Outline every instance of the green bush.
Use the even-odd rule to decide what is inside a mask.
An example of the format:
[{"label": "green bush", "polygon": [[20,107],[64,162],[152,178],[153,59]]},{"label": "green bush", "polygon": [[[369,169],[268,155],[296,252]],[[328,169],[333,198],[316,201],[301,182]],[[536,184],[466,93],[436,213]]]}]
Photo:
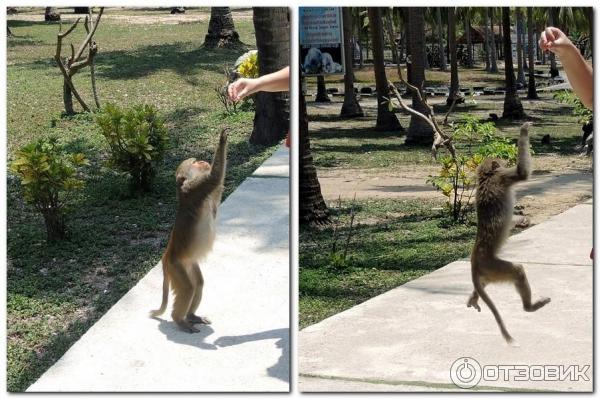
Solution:
[{"label": "green bush", "polygon": [[119,170],[129,174],[132,191],[149,191],[159,163],[162,159],[166,150],[168,139],[168,133],[163,119],[159,117],[156,110],[151,105],[137,105],[129,109],[121,109],[113,104],[107,104],[97,116],[96,121],[108,143],[110,148],[110,164]]},{"label": "green bush", "polygon": [[588,109],[581,101],[572,91],[568,90],[562,90],[556,92],[553,97],[561,103],[566,103],[574,106],[574,113],[578,118],[579,123],[586,124],[592,122],[593,118],[593,114],[592,110]]},{"label": "green bush", "polygon": [[447,198],[446,211],[452,218],[454,222],[467,222],[469,214],[473,209],[473,201],[477,182],[476,173],[477,168],[485,158],[499,158],[505,160],[508,165],[515,164],[517,155],[517,147],[510,139],[496,135],[495,125],[491,122],[482,123],[474,116],[466,115],[454,128],[453,140],[457,148],[456,159],[449,155],[440,158],[441,170],[437,176],[429,176],[428,181]]},{"label": "green bush", "polygon": [[16,158],[10,165],[10,169],[20,178],[23,191],[24,199],[43,215],[46,227],[48,241],[54,241],[64,238],[66,234],[66,204],[69,194],[83,186],[84,182],[77,178],[77,167],[88,164],[84,155],[80,153],[68,153],[65,149],[58,145],[56,137],[36,141],[21,148],[16,154]]}]

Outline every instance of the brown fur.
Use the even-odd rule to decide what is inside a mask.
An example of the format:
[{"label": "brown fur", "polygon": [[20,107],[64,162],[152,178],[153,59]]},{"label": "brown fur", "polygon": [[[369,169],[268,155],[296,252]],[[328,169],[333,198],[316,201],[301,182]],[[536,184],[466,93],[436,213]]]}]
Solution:
[{"label": "brown fur", "polygon": [[226,149],[227,133],[225,128],[221,134],[212,165],[191,158],[182,162],[176,172],[178,207],[175,221],[166,250],[162,258],[163,272],[164,276],[161,307],[157,310],[151,311],[150,316],[155,317],[163,314],[167,306],[169,285],[171,285],[175,297],[173,306],[172,317],[182,330],[189,332],[199,332],[194,323],[210,324],[209,319],[194,315],[201,301],[204,282],[198,263],[211,251],[215,236],[215,221],[218,207],[221,201],[226,165]]},{"label": "brown fur", "polygon": [[476,200],[478,223],[476,239],[471,257],[472,275],[474,290],[466,305],[481,311],[478,302],[479,296],[486,303],[494,315],[503,336],[508,343],[512,343],[513,339],[508,332],[498,311],[484,289],[487,284],[498,282],[510,282],[514,284],[522,300],[524,310],[530,312],[535,311],[550,302],[550,298],[543,298],[532,304],[530,287],[522,265],[512,263],[498,258],[497,255],[510,231],[514,204],[513,184],[528,179],[531,170],[530,162],[528,128],[531,123],[524,123],[521,128],[520,137],[518,141],[518,158],[516,167],[508,168],[502,165],[500,160],[494,159],[486,159],[477,169],[478,182]]}]

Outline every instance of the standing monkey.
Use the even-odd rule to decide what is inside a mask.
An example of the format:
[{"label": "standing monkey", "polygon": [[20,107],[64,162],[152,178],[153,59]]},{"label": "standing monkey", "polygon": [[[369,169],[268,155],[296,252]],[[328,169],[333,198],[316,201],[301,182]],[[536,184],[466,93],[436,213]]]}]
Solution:
[{"label": "standing monkey", "polygon": [[212,248],[215,237],[216,217],[217,209],[221,201],[226,167],[226,154],[227,128],[221,132],[219,143],[212,164],[191,158],[182,162],[177,169],[176,176],[178,203],[176,218],[165,253],[162,258],[164,281],[163,279],[162,302],[160,308],[149,313],[153,317],[161,315],[166,309],[168,298],[169,284],[171,284],[175,297],[172,314],[172,318],[182,330],[192,333],[201,331],[195,327],[193,323],[211,324],[207,318],[194,315],[201,301],[204,282],[198,262],[208,254]]},{"label": "standing monkey", "polygon": [[521,127],[518,143],[518,158],[516,167],[508,168],[501,165],[498,159],[487,159],[477,168],[478,183],[476,195],[476,204],[478,220],[477,233],[474,247],[471,255],[472,277],[474,290],[466,305],[481,311],[477,301],[480,296],[492,312],[507,343],[512,343],[513,339],[508,332],[494,304],[483,288],[488,284],[496,282],[509,282],[514,284],[522,300],[524,311],[533,312],[550,302],[550,298],[542,298],[535,302],[531,303],[531,291],[523,266],[497,258],[497,254],[508,235],[512,224],[512,217],[514,202],[513,184],[528,179],[530,172],[530,162],[528,128],[532,123],[526,122]]}]

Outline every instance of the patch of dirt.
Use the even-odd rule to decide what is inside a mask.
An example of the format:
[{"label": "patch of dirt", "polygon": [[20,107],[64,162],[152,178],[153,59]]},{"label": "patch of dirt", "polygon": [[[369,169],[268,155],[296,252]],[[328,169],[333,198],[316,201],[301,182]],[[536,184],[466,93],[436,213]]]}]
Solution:
[{"label": "patch of dirt", "polygon": [[[159,14],[155,11],[151,12],[140,10],[138,15],[132,15],[119,13],[120,9],[107,9],[101,18],[104,20],[111,20],[118,23],[139,25],[158,24],[163,24],[167,25],[174,24],[185,24],[203,22],[208,22],[210,15],[210,11],[192,10],[186,11],[186,14],[170,14],[170,10],[165,9],[163,14]],[[8,16],[7,20],[40,22],[44,22],[44,15],[43,10],[38,14],[16,14]],[[233,20],[248,19],[252,19],[252,10],[243,9],[245,10],[232,10]],[[63,14],[61,16],[61,22],[73,23],[78,17],[84,18],[84,15],[72,14]]]}]

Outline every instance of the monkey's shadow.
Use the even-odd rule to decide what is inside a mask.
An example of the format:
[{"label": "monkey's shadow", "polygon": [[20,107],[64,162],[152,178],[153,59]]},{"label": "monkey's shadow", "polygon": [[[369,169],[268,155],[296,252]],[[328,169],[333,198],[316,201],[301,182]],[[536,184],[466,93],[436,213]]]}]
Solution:
[{"label": "monkey's shadow", "polygon": [[207,337],[214,333],[214,329],[209,325],[198,325],[200,330],[198,333],[188,333],[181,330],[179,328],[174,322],[161,319],[154,317],[154,319],[160,322],[158,328],[167,338],[169,340],[176,343],[194,346],[207,350],[218,350],[217,346],[211,343],[205,341]]},{"label": "monkey's shadow", "polygon": [[214,344],[219,347],[224,347],[242,344],[247,342],[271,339],[277,339],[275,344],[277,348],[281,348],[282,352],[277,362],[272,366],[267,368],[267,372],[269,376],[279,379],[289,384],[289,328],[281,328],[249,334],[236,336],[223,336],[214,341]]}]

